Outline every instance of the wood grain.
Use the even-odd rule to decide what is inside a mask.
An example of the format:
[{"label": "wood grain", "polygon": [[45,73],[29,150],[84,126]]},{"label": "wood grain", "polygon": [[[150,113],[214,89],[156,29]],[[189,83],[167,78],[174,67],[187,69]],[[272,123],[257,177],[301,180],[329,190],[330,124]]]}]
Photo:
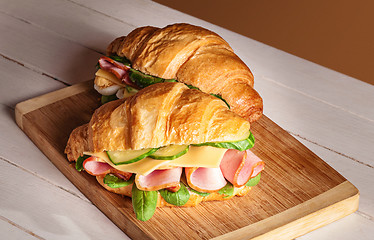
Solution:
[{"label": "wood grain", "polygon": [[237,197],[225,202],[206,202],[194,208],[175,207],[171,208],[159,208],[151,220],[144,222],[136,220],[132,209],[131,200],[106,191],[96,182],[95,178],[85,173],[79,173],[68,162],[63,152],[70,132],[76,127],[89,121],[91,114],[99,105],[99,97],[92,88],[92,80],[81,84],[72,86],[43,96],[20,103],[16,107],[16,119],[20,127],[40,149],[73,184],[119,227],[131,238],[154,239],[177,239],[243,238],[247,239],[254,238],[263,239],[267,238],[288,239],[296,237],[354,212],[358,207],[358,190],[337,172],[316,155],[281,128],[265,116],[252,126],[252,131],[256,138],[256,143],[253,151],[266,162],[266,168],[260,183],[245,197]]}]

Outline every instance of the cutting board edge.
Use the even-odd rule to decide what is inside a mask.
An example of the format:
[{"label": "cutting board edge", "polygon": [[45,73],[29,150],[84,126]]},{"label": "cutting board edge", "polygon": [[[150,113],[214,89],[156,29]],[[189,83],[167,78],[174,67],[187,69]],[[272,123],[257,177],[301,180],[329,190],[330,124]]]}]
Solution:
[{"label": "cutting board edge", "polygon": [[[325,226],[350,214],[358,210],[359,202],[359,191],[353,184],[348,181],[346,181],[322,194],[301,204],[287,210],[271,217],[237,230],[215,238],[215,240],[232,239],[248,239],[248,233],[251,232],[252,234],[249,239],[256,240],[276,239],[281,240],[293,239],[324,226]],[[323,206],[319,209],[309,207],[314,203],[329,199],[333,199],[337,199],[334,203],[330,205]],[[286,215],[292,215],[293,214],[296,216],[293,220],[285,224],[281,223]]]},{"label": "cutting board edge", "polygon": [[17,103],[15,107],[15,117],[17,125],[23,130],[23,117],[28,113],[43,107],[61,100],[70,96],[72,96],[91,89],[93,84],[93,80],[89,80],[70,86],[51,92]]}]

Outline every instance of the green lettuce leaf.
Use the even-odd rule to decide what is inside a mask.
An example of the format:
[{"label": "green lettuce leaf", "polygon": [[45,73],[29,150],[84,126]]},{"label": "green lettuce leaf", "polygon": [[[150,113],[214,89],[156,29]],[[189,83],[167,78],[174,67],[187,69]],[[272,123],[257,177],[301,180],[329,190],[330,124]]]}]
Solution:
[{"label": "green lettuce leaf", "polygon": [[225,198],[232,196],[234,193],[234,186],[230,183],[228,182],[225,186],[218,191],[219,194],[224,195],[224,199]]},{"label": "green lettuce leaf", "polygon": [[84,170],[83,165],[84,160],[85,160],[91,156],[88,155],[82,155],[84,156],[80,156],[76,161],[75,167],[77,171],[78,169],[79,173],[80,171]]},{"label": "green lettuce leaf", "polygon": [[191,89],[193,89],[200,90],[200,89],[192,85],[184,84]]},{"label": "green lettuce leaf", "polygon": [[157,191],[145,191],[139,190],[136,186],[136,184],[133,184],[132,191],[132,203],[134,211],[138,220],[145,221],[149,220],[153,215],[157,207],[158,193]]},{"label": "green lettuce leaf", "polygon": [[128,180],[127,181],[116,176],[112,174],[108,174],[104,177],[103,181],[106,185],[112,188],[118,188],[127,186],[133,183],[134,181],[134,175]]},{"label": "green lettuce leaf", "polygon": [[241,151],[244,151],[253,147],[255,143],[255,140],[253,135],[250,131],[250,133],[249,137],[243,140],[234,142],[210,142],[198,144],[192,144],[195,146],[210,146],[219,148],[234,149]]},{"label": "green lettuce leaf", "polygon": [[201,196],[205,197],[210,195],[212,193],[204,192],[200,192],[195,190],[191,188],[189,189],[192,193],[193,192]]},{"label": "green lettuce leaf", "polygon": [[223,99],[221,95],[213,94],[209,94],[220,99],[227,105],[230,110],[231,108],[230,106],[225,99]]},{"label": "green lettuce leaf", "polygon": [[163,189],[159,190],[160,194],[164,199],[167,202],[173,205],[178,206],[182,206],[187,203],[190,197],[189,191],[188,190],[185,185],[181,182],[180,184],[180,188],[177,192],[173,192],[166,190],[168,189]]},{"label": "green lettuce leaf", "polygon": [[249,187],[255,186],[260,182],[261,174],[260,172],[258,175],[250,179],[249,180],[246,184],[246,186],[251,186]]},{"label": "green lettuce leaf", "polygon": [[[220,99],[224,102],[225,102],[225,103],[228,107],[230,110],[230,106],[225,99],[223,99],[221,95],[211,93],[210,95],[211,95]],[[197,87],[194,87],[196,86],[186,84],[186,86],[190,88],[190,89],[194,89],[202,91]]]},{"label": "green lettuce leaf", "polygon": [[176,82],[176,80],[174,79],[165,79],[150,75],[146,74],[132,68],[131,68],[129,73],[129,77],[131,81],[141,88],[145,88],[146,87],[157,83],[168,82]]},{"label": "green lettuce leaf", "polygon": [[101,103],[104,104],[108,102],[113,101],[118,99],[116,95],[117,94],[112,94],[114,95],[107,95],[109,96],[103,95],[101,97]]},{"label": "green lettuce leaf", "polygon": [[127,66],[131,66],[131,62],[125,57],[123,57],[125,56],[121,57],[117,55],[110,55],[112,56],[108,56],[112,59],[118,62],[122,63]]}]

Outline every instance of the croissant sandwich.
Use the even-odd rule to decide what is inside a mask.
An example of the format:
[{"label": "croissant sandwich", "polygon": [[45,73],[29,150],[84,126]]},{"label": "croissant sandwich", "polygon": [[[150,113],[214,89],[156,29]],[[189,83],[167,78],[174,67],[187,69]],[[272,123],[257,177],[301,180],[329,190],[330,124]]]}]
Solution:
[{"label": "croissant sandwich", "polygon": [[100,58],[98,64],[98,70],[95,75],[95,89],[104,96],[103,101],[126,97],[134,94],[140,89],[155,83],[173,81],[181,82],[222,99],[227,103],[231,110],[251,122],[255,121],[261,117],[263,108],[262,99],[254,88],[254,76],[246,65],[233,51],[227,42],[215,33],[204,28],[187,24],[175,24],[160,28],[148,26],[135,29],[126,36],[115,39],[107,48],[107,55]]},{"label": "croissant sandwich", "polygon": [[181,206],[192,207],[203,201],[227,200],[235,196],[243,196],[260,180],[260,174],[265,164],[249,150],[254,144],[254,138],[250,130],[249,122],[228,109],[227,105],[219,99],[196,89],[191,89],[182,83],[167,82],[152,85],[139,91],[133,96],[104,104],[94,112],[90,122],[73,130],[69,138],[65,151],[69,161],[76,161],[76,168],[94,176],[103,187],[112,192],[131,197],[136,217],[140,220],[145,221],[151,218],[157,207],[170,206]]}]

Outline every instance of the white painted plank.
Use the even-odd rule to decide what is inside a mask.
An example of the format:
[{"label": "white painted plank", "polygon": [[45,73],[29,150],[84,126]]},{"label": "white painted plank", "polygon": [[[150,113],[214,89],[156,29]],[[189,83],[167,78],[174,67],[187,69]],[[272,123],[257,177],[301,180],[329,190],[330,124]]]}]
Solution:
[{"label": "white painted plank", "polygon": [[[51,184],[75,195],[79,197],[84,201],[88,201],[80,191],[69,181],[31,141],[15,123],[14,114],[14,110],[0,104],[0,157],[2,160],[19,167],[41,179],[47,181]],[[5,182],[9,183],[9,180]]]},{"label": "white painted plank", "polygon": [[373,189],[374,183],[374,167],[370,167],[368,166],[352,160],[337,153],[331,151],[325,148],[295,136],[298,140],[315,153],[322,159],[326,162],[342,175],[349,181],[359,189],[360,193],[360,197],[359,212],[364,215],[374,220],[374,193]]},{"label": "white painted plank", "polygon": [[0,49],[1,54],[9,58],[25,65],[26,67],[51,76],[67,83],[72,84],[86,80],[92,79],[95,71],[95,67],[100,54],[83,46],[63,38],[56,34],[21,20],[2,13],[0,13],[0,30],[1,34]]},{"label": "white painted plank", "polygon": [[136,0],[135,4],[133,0],[111,0],[109,4],[105,2],[98,0],[70,0],[76,3],[87,8],[103,13],[107,15],[125,22],[131,25],[136,26],[142,26],[151,25],[161,27],[165,26],[169,24],[180,22],[185,22],[198,25],[206,25],[215,26],[204,21],[164,6],[160,4],[151,1],[145,0]]},{"label": "white painted plank", "polygon": [[370,165],[374,166],[373,150],[374,142],[374,126],[373,121],[365,119],[353,114],[351,114],[339,108],[329,105],[291,89],[282,86],[266,83],[267,79],[261,79],[258,83],[258,88],[262,93],[264,101],[264,113],[279,125],[288,131],[333,150]]},{"label": "white painted plank", "polygon": [[374,86],[368,84],[334,71],[289,54],[248,38],[206,22],[153,2],[142,0],[136,2],[136,4],[129,0],[112,0],[110,5],[105,1],[77,0],[72,0],[82,5],[126,22],[131,25],[139,26],[152,25],[161,27],[177,22],[185,22],[203,26],[215,31],[227,40],[237,53],[248,65],[254,73],[257,82],[262,81],[258,78],[265,78],[272,79],[276,82],[295,89],[308,95],[320,99],[320,101],[328,103],[368,119],[374,120]]},{"label": "white painted plank", "polygon": [[0,8],[9,15],[26,21],[43,29],[54,32],[62,37],[99,52],[105,53],[106,46],[115,38],[119,35],[126,34],[132,30],[135,26],[131,26],[120,20],[79,5],[71,1],[62,0],[30,0],[26,1],[18,0],[5,0],[0,2]]},{"label": "white painted plank", "polygon": [[[243,58],[254,71],[256,78],[256,85],[265,78],[275,84],[289,87],[308,96],[312,97],[324,103],[346,111],[364,119],[368,119],[374,121],[374,86],[326,68],[308,61],[280,51],[266,47],[261,49],[247,49],[247,52]],[[257,57],[254,53],[256,50],[259,52]]]},{"label": "white painted plank", "polygon": [[374,222],[367,219],[356,214],[353,214],[346,217],[328,225],[324,227],[320,228],[296,239],[301,240],[316,240],[314,239],[323,240],[331,240],[335,239],[344,240],[350,240],[354,239],[365,240],[372,240],[374,235]]},{"label": "white painted plank", "polygon": [[0,103],[14,108],[17,103],[24,101],[31,98],[36,97],[49,92],[54,91],[61,88],[66,87],[66,85],[49,77],[46,76],[26,68],[17,63],[4,58],[0,56],[0,89],[2,89],[0,96]]},{"label": "white painted plank", "polygon": [[0,196],[0,215],[21,226],[26,229],[29,229],[37,235],[46,239],[106,239],[109,235],[111,239],[129,239],[126,235],[107,218],[92,204],[70,194],[40,179],[4,161],[0,161],[0,166],[2,173],[0,176],[0,182],[7,184],[2,184],[2,193]]},{"label": "white painted plank", "polygon": [[8,221],[0,216],[0,239],[17,240],[30,240],[41,239],[37,236],[33,235],[33,233],[27,229],[23,229],[15,224]]}]

